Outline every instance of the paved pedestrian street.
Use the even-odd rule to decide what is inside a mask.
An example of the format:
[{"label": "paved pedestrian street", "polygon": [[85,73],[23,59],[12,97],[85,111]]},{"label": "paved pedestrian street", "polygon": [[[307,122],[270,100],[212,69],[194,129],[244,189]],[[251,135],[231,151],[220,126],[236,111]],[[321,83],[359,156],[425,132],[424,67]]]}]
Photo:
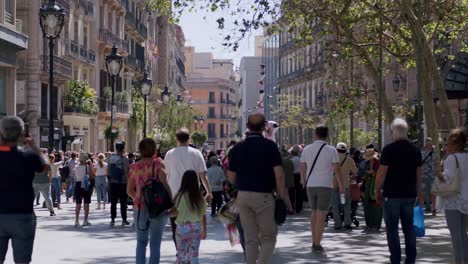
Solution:
[{"label": "paved pedestrian street", "polygon": [[[94,264],[98,263],[113,264],[127,264],[134,263],[134,255],[136,243],[134,227],[120,227],[120,220],[116,219],[116,227],[109,227],[109,210],[95,210],[96,203],[91,206],[90,221],[93,225],[88,227],[74,227],[74,204],[63,204],[63,209],[56,211],[57,216],[50,217],[46,209],[36,206],[37,219],[38,223],[32,263],[54,264],[58,263],[77,264]],[[332,219],[325,231],[323,242],[326,253],[322,255],[316,255],[311,252],[309,225],[307,215],[311,211],[307,210],[300,215],[289,217],[285,225],[280,228],[273,264],[292,263],[388,263],[388,251],[384,232],[377,234],[363,233],[363,219],[359,218],[362,226],[350,232],[334,232]],[[418,239],[418,263],[451,263],[451,250],[449,232],[446,226],[444,217],[441,215],[436,217],[428,216],[426,220],[426,237]],[[232,247],[224,235],[224,228],[217,218],[208,217],[208,239],[202,242],[200,252],[200,264],[243,263],[243,254],[240,245]],[[175,263],[175,250],[171,235],[170,226],[166,225],[161,252],[161,263]],[[12,254],[10,247],[5,264],[12,264]]]}]

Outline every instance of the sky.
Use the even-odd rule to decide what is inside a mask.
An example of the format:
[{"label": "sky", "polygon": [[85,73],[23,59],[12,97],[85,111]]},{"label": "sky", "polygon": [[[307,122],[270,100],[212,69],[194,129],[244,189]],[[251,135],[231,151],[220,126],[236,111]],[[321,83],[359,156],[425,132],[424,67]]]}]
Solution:
[{"label": "sky", "polygon": [[[194,46],[196,52],[212,52],[215,59],[233,59],[235,67],[240,66],[240,61],[243,56],[254,56],[255,50],[255,35],[262,35],[262,30],[258,30],[249,35],[240,42],[240,47],[235,53],[229,48],[222,46],[223,39],[226,35],[226,31],[222,31],[218,29],[218,24],[215,20],[224,14],[216,13],[199,12],[197,13],[184,12],[181,17],[179,24],[183,29],[186,40],[186,46]],[[229,18],[224,18],[228,21],[229,21]]]}]

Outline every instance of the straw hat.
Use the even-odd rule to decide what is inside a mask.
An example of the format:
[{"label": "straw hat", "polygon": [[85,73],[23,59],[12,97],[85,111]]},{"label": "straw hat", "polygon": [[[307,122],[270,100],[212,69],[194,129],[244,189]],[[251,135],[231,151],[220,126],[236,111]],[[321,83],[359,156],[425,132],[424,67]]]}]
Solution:
[{"label": "straw hat", "polygon": [[368,149],[366,149],[364,154],[363,157],[366,160],[371,160],[378,157],[378,155],[376,151],[372,148]]}]

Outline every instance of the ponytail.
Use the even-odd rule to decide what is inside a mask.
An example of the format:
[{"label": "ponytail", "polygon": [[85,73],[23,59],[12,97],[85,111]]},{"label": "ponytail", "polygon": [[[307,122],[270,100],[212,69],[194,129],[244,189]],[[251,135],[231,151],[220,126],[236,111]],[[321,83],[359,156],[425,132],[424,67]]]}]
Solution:
[{"label": "ponytail", "polygon": [[101,159],[98,160],[98,161],[100,168],[103,168],[104,164],[104,161]]}]

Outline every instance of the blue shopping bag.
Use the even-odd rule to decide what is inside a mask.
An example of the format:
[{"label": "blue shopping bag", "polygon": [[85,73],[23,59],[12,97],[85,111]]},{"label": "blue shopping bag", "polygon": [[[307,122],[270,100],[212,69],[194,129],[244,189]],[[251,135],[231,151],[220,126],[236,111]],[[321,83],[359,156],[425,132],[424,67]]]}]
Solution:
[{"label": "blue shopping bag", "polygon": [[413,225],[415,230],[416,236],[417,237],[424,237],[425,235],[424,213],[424,209],[419,205],[415,207],[414,208]]}]

